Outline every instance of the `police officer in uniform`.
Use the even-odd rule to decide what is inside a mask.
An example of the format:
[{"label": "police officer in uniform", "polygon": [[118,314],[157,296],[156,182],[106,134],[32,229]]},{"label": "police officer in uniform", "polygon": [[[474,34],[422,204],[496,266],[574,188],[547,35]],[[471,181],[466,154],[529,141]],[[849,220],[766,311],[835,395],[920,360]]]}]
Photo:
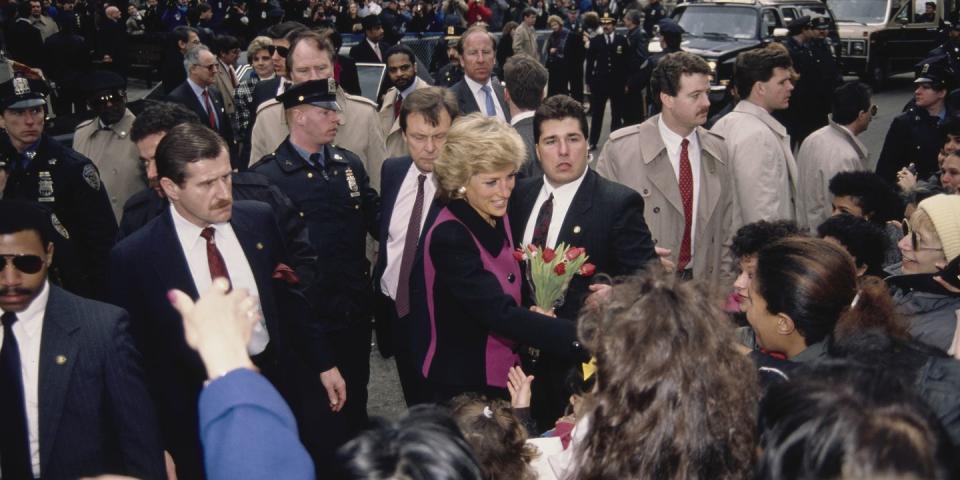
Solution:
[{"label": "police officer in uniform", "polygon": [[590,130],[590,150],[595,149],[600,136],[606,102],[610,99],[611,107],[611,115],[610,132],[620,128],[623,116],[627,62],[629,54],[629,47],[624,36],[615,32],[615,19],[605,11],[600,21],[604,32],[591,39],[586,56],[586,77],[589,83],[591,94],[590,107],[592,116]]},{"label": "police officer in uniform", "polygon": [[106,190],[95,165],[87,158],[73,150],[65,147],[43,132],[45,117],[46,96],[50,92],[43,81],[17,77],[0,84],[0,106],[5,134],[0,137],[0,173],[0,185],[3,198],[35,201],[50,208],[55,215],[55,227],[59,234],[68,240],[69,251],[58,248],[54,262],[58,268],[63,286],[74,293],[91,298],[102,299],[107,258],[117,233],[117,226]]},{"label": "police officer in uniform", "polygon": [[843,83],[842,73],[838,61],[835,45],[829,34],[831,24],[830,18],[825,16],[817,16],[812,18],[811,22],[815,35],[813,39],[809,41],[809,47],[816,65],[818,94],[817,93],[818,105],[824,118],[830,115],[833,91]]},{"label": "police officer in uniform", "polygon": [[937,157],[943,142],[939,127],[949,114],[946,104],[946,95],[950,88],[953,74],[949,69],[947,57],[941,56],[926,59],[917,64],[915,73],[916,79],[915,102],[893,120],[886,136],[876,167],[876,172],[883,178],[892,183],[896,182],[897,172],[911,164],[915,167],[918,178],[927,178],[939,171]]},{"label": "police officer in uniform", "polygon": [[568,18],[572,17],[570,24],[570,31],[564,51],[568,69],[569,95],[582,104],[584,101],[584,63],[586,55],[586,41],[587,37],[581,21],[576,16],[576,10],[574,9],[568,13]]},{"label": "police officer in uniform", "polygon": [[958,81],[960,76],[960,21],[955,21],[951,22],[945,22],[943,27],[946,31],[947,37],[944,43],[930,51],[926,57],[935,57],[946,56],[951,71],[954,75],[954,86],[960,85]]},{"label": "police officer in uniform", "polygon": [[[461,81],[464,76],[464,71],[459,59],[459,53],[456,48],[460,38],[459,34],[453,34],[456,30],[452,25],[448,29],[448,35],[444,38],[445,54],[449,61],[438,70],[436,80],[436,85],[448,88]],[[437,52],[441,51],[438,47]]]},{"label": "police officer in uniform", "polygon": [[349,435],[364,427],[367,421],[366,405],[372,326],[372,294],[369,262],[366,256],[366,235],[378,236],[379,196],[371,186],[363,163],[357,155],[332,143],[337,134],[341,113],[336,82],[330,78],[303,82],[291,87],[278,98],[282,103],[290,133],[278,148],[251,167],[253,171],[264,175],[288,195],[306,222],[310,239],[319,254],[322,274],[332,280],[333,286],[323,300],[321,311],[326,318],[329,343],[333,346],[337,365],[347,384],[347,402],[342,411],[350,425]]},{"label": "police officer in uniform", "polygon": [[101,180],[109,193],[111,205],[116,219],[120,220],[124,205],[130,197],[147,186],[143,164],[139,159],[139,152],[130,137],[130,131],[136,117],[126,106],[126,80],[118,74],[110,71],[98,71],[87,75],[81,83],[86,91],[87,103],[97,116],[78,125],[74,135],[73,148],[79,153],[91,159],[101,173]]},{"label": "police officer in uniform", "polygon": [[[790,55],[794,69],[799,75],[799,79],[794,82],[794,88],[788,108],[773,115],[786,127],[791,140],[791,146],[795,148],[812,132],[827,124],[827,112],[819,106],[822,102],[819,82],[821,81],[816,60],[810,46],[817,34],[812,25],[811,16],[802,16],[788,23],[788,36],[783,42]],[[832,88],[831,93],[827,98],[832,98]]]},{"label": "police officer in uniform", "polygon": [[652,37],[654,33],[654,26],[658,25],[666,16],[665,10],[660,0],[649,0],[648,4],[643,10],[644,16],[643,29],[649,37]]},{"label": "police officer in uniform", "polygon": [[640,10],[629,10],[624,13],[623,21],[628,30],[626,37],[630,48],[628,55],[626,93],[625,98],[627,106],[624,112],[623,126],[638,124],[643,120],[644,105],[643,93],[647,86],[643,82],[643,68],[648,56],[648,46],[649,40],[642,28],[642,14]]}]

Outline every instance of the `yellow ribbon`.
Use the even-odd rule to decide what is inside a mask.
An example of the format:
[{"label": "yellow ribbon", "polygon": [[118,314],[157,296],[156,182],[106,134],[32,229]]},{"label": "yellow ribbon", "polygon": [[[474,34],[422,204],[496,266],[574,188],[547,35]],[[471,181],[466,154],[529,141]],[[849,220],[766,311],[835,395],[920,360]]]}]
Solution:
[{"label": "yellow ribbon", "polygon": [[591,357],[590,361],[586,363],[581,363],[583,381],[588,381],[595,373],[597,368],[596,365],[596,359],[593,357]]}]

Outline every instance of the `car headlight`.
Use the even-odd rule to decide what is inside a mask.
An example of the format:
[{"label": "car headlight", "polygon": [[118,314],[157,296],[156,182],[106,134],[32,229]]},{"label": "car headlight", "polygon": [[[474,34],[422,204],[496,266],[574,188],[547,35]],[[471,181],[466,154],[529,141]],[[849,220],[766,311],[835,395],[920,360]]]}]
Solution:
[{"label": "car headlight", "polygon": [[715,61],[707,61],[707,64],[711,72],[715,74],[717,65]]},{"label": "car headlight", "polygon": [[866,56],[866,41],[851,41],[850,44],[850,48],[849,55],[854,56]]}]

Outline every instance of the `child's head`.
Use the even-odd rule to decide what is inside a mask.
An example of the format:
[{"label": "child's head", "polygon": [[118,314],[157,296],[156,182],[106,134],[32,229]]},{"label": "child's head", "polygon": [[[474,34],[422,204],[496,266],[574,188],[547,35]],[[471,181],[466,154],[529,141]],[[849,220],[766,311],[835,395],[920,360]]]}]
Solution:
[{"label": "child's head", "polygon": [[536,449],[526,443],[528,435],[526,430],[507,402],[502,400],[489,400],[484,397],[462,395],[451,400],[451,412],[462,433],[472,447],[475,455],[489,480],[532,480],[536,476],[529,463],[537,454]]},{"label": "child's head", "polygon": [[568,371],[565,384],[565,390],[569,398],[569,403],[568,414],[571,414],[579,420],[583,397],[592,391],[596,383],[596,365],[594,359],[590,362],[575,366]]}]

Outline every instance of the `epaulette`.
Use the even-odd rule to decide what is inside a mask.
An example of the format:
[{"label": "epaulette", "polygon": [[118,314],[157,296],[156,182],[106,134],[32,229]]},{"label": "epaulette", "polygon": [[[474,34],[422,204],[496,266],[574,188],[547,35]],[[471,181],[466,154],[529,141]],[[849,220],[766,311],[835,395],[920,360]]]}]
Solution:
[{"label": "epaulette", "polygon": [[614,141],[627,136],[634,134],[639,133],[639,129],[640,125],[638,124],[618,129],[610,134],[607,141]]},{"label": "epaulette", "polygon": [[254,169],[262,164],[265,164],[270,161],[276,158],[276,152],[273,152],[266,155],[256,162],[248,167],[250,169]]},{"label": "epaulette", "polygon": [[725,138],[721,135],[708,129],[705,128],[701,130],[701,133],[705,133],[710,136],[714,137],[720,141],[725,141]]},{"label": "epaulette", "polygon": [[377,108],[377,104],[373,101],[365,97],[352,95],[348,93],[344,92],[345,97],[349,100],[355,101],[369,105],[375,109]]},{"label": "epaulette", "polygon": [[248,186],[261,186],[266,187],[270,185],[270,183],[267,177],[259,173],[247,170],[248,171],[235,172],[232,177],[232,183]]},{"label": "epaulette", "polygon": [[271,107],[275,105],[281,105],[281,109],[282,108],[282,104],[281,104],[275,99],[271,99],[262,103],[258,106],[256,114],[257,113],[258,114],[264,110]]}]

